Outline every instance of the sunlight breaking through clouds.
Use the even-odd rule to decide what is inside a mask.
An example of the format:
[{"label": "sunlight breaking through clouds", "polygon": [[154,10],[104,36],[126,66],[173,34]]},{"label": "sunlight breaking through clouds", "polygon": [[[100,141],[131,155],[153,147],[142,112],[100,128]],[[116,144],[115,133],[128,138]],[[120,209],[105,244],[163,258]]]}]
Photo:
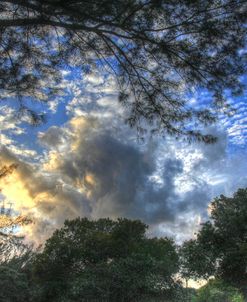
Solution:
[{"label": "sunlight breaking through clouds", "polygon": [[[161,144],[154,139],[147,144],[141,145],[129,140],[130,134],[122,132],[122,137],[112,130],[109,124],[94,117],[75,117],[60,128],[54,126],[39,134],[39,139],[44,147],[45,152],[39,163],[32,166],[4,147],[1,151],[1,162],[18,163],[18,170],[1,184],[3,188],[2,193],[6,199],[14,203],[15,210],[25,215],[30,215],[34,220],[33,224],[24,227],[22,231],[28,235],[29,239],[41,242],[50,235],[55,228],[60,227],[65,219],[81,216],[85,216],[93,218],[108,217],[116,218],[120,216],[141,219],[150,225],[150,232],[155,235],[167,235],[175,237],[179,242],[191,236],[199,226],[201,221],[207,217],[207,205],[215,194],[221,193],[229,180],[229,172],[226,167],[227,156],[225,152],[226,145],[224,135],[216,145],[211,146],[193,145],[183,148],[184,144],[168,140]],[[216,181],[220,177],[221,181]]]},{"label": "sunlight breaking through clouds", "polygon": [[[244,121],[246,113],[244,102],[239,102],[240,110],[231,123],[221,118],[220,124],[207,130],[219,137],[217,144],[207,146],[197,143],[191,145],[168,138],[158,137],[148,138],[141,144],[137,141],[136,133],[128,128],[124,123],[125,113],[117,101],[116,84],[112,77],[107,77],[103,74],[88,75],[84,78],[65,70],[63,84],[67,91],[48,109],[52,120],[46,125],[31,131],[17,120],[8,121],[6,112],[13,109],[7,106],[2,107],[0,114],[1,131],[1,148],[0,163],[18,163],[18,170],[1,185],[3,198],[14,203],[15,210],[24,215],[29,215],[34,218],[34,224],[23,227],[22,231],[31,240],[41,242],[48,237],[54,229],[61,226],[66,219],[82,216],[93,218],[106,217],[115,218],[121,216],[141,219],[150,225],[150,233],[160,236],[167,235],[174,237],[179,242],[192,236],[199,226],[207,217],[207,207],[212,198],[219,194],[230,194],[240,186],[247,186],[246,171],[246,152],[231,153],[229,147],[243,145],[246,139]],[[201,95],[207,101],[208,95],[204,93],[196,95],[191,102],[195,105]],[[67,78],[73,76],[75,80],[71,82]],[[32,141],[32,146],[27,144],[27,140]],[[28,130],[29,137],[25,136]]]}]

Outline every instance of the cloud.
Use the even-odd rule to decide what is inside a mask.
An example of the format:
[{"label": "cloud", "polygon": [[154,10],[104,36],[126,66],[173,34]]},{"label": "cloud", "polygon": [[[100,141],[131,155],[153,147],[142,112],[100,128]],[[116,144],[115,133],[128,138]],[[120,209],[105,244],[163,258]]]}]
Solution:
[{"label": "cloud", "polygon": [[[246,169],[245,161],[233,157],[229,159],[227,151],[227,134],[222,130],[213,128],[209,130],[219,137],[218,142],[214,145],[195,144],[191,145],[165,138],[161,143],[157,138],[151,139],[142,145],[134,142],[132,133],[124,127],[116,131],[109,119],[101,119],[94,115],[89,115],[74,117],[62,127],[53,126],[38,135],[40,143],[44,148],[44,155],[39,162],[32,165],[6,148],[1,148],[0,163],[18,163],[18,170],[1,184],[3,197],[14,202],[16,210],[24,214],[34,217],[34,224],[23,229],[28,238],[40,242],[49,237],[54,229],[62,226],[65,219],[70,219],[80,216],[85,216],[95,219],[102,217],[125,217],[133,219],[140,219],[150,225],[150,235],[166,235],[173,236],[179,242],[193,235],[203,220],[207,219],[207,207],[212,197],[222,193],[231,194],[240,183],[239,177],[242,185],[247,184],[247,180],[244,176]],[[233,166],[236,172],[232,173]]]},{"label": "cloud", "polygon": [[[148,223],[155,223],[174,220],[178,206],[174,200],[180,199],[178,195],[175,191],[175,178],[183,172],[183,165],[182,161],[176,158],[172,158],[169,153],[162,164],[162,186],[156,182],[154,176],[157,171],[157,160],[156,147],[151,144],[142,149],[131,141],[126,140],[126,136],[120,139],[106,125],[93,118],[73,118],[64,129],[60,141],[63,141],[63,137],[67,136],[64,147],[60,145],[60,149],[67,150],[61,154],[61,151],[54,152],[54,148],[57,145],[56,140],[50,140],[50,131],[41,135],[42,142],[49,142],[50,152],[48,152],[47,159],[43,164],[45,169],[62,177],[64,182],[84,193],[90,199],[91,213],[91,217],[95,218],[104,217],[111,217],[115,218],[121,216],[141,219]],[[55,135],[57,137],[61,131],[53,128],[53,131],[57,131]],[[180,204],[179,208],[184,209]]]},{"label": "cloud", "polygon": [[[117,100],[118,90],[114,77],[101,71],[86,75],[74,68],[73,71],[63,70],[64,78],[60,86],[64,89],[63,93],[43,109],[50,115],[53,125],[42,132],[32,131],[13,118],[14,110],[7,105],[0,108],[0,142],[3,146],[0,155],[0,164],[17,163],[19,168],[7,178],[1,181],[2,195],[6,202],[13,202],[16,211],[33,217],[35,223],[22,229],[30,240],[41,242],[48,237],[54,229],[62,226],[64,220],[82,216],[93,218],[108,217],[115,218],[121,216],[142,220],[150,225],[150,234],[161,236],[168,235],[174,237],[179,242],[192,236],[199,227],[201,222],[207,219],[207,207],[212,198],[220,194],[232,194],[236,189],[247,185],[247,172],[246,151],[238,149],[233,152],[232,148],[246,147],[246,118],[247,106],[244,98],[238,103],[231,99],[233,107],[237,107],[237,112],[231,119],[222,115],[219,124],[207,130],[220,138],[215,145],[206,145],[195,143],[191,145],[168,138],[148,138],[145,144],[141,145],[136,142],[136,134],[130,131],[123,123],[126,113]],[[193,96],[188,104],[197,109],[210,103],[211,96],[207,91],[193,91]],[[33,150],[31,144],[38,139],[40,146]],[[60,127],[59,125],[68,119],[67,123]],[[62,104],[62,109],[58,107]]]},{"label": "cloud", "polygon": [[164,183],[161,187],[150,177],[156,173],[156,160],[155,147],[151,144],[141,150],[138,145],[125,139],[121,139],[104,124],[94,118],[74,118],[62,128],[52,127],[46,132],[39,135],[41,143],[46,145],[48,149],[46,156],[39,165],[33,166],[18,158],[6,148],[2,148],[1,157],[1,163],[18,163],[18,169],[11,177],[2,184],[2,194],[7,198],[14,201],[16,210],[28,215],[32,215],[35,219],[35,224],[25,230],[29,233],[29,237],[41,240],[49,235],[54,228],[60,227],[65,219],[79,216],[87,216],[92,218],[107,217],[115,218],[121,216],[141,219],[150,224],[155,224],[166,221],[174,221],[176,214],[177,205],[173,202],[176,196],[174,182],[175,177],[183,171],[183,166],[181,161],[177,159],[165,159],[163,167],[163,179]]},{"label": "cloud", "polygon": [[29,216],[34,219],[34,224],[24,227],[23,232],[29,236],[29,239],[40,242],[47,238],[56,227],[60,227],[63,223],[65,218],[74,218],[79,214],[87,216],[88,214],[88,200],[83,194],[79,194],[75,188],[64,185],[55,175],[39,172],[39,168],[31,166],[31,165],[19,159],[7,149],[2,147],[1,152],[0,161],[1,165],[16,163],[18,166],[14,172],[6,178],[2,179],[0,185],[2,194],[5,198],[5,202],[13,202],[14,209],[20,213]]}]

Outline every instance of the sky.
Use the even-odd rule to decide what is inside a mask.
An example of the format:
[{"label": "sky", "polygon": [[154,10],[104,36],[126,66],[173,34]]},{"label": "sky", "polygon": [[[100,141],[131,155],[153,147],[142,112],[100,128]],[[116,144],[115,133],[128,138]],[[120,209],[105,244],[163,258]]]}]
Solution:
[{"label": "sky", "polygon": [[[168,136],[146,136],[144,141],[138,139],[136,131],[128,127],[124,122],[126,115],[124,108],[120,106],[117,100],[118,91],[114,78],[99,71],[85,76],[75,69],[65,69],[63,73],[63,80],[61,84],[65,92],[46,105],[38,105],[36,109],[46,111],[47,121],[42,125],[34,127],[15,116],[15,102],[11,99],[0,104],[0,165],[16,163],[18,167],[12,174],[1,180],[0,186],[1,190],[0,201],[7,207],[11,206],[13,213],[25,215],[32,218],[33,223],[18,230],[30,241],[41,243],[50,236],[55,229],[61,227],[65,219],[72,219],[79,216],[97,219],[102,217],[140,219],[149,225],[148,236],[170,236],[180,243],[194,236],[200,225],[208,219],[210,201],[221,194],[230,195],[239,188],[247,186],[247,110],[246,93],[241,97],[228,100],[237,111],[230,117],[222,115],[216,123],[204,130],[217,136],[218,140],[214,145],[178,141]],[[200,106],[208,103],[210,96],[207,91],[196,91],[189,101],[191,105]]]}]

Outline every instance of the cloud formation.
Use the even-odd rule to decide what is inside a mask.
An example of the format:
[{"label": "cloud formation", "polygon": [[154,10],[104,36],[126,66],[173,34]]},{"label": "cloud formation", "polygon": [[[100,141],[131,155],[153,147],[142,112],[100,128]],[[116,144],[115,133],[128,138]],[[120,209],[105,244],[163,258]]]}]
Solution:
[{"label": "cloud formation", "polygon": [[[226,136],[219,134],[220,140],[215,146],[189,145],[185,146],[181,143],[176,144],[170,141],[160,144],[153,140],[143,146],[134,143],[124,131],[117,132],[108,124],[95,117],[76,117],[60,128],[55,126],[51,127],[45,132],[39,134],[40,143],[44,146],[46,151],[45,155],[38,164],[32,165],[19,158],[6,148],[1,148],[0,163],[18,163],[18,169],[1,184],[3,197],[15,203],[15,209],[23,214],[30,215],[34,218],[34,224],[24,227],[23,231],[31,239],[41,242],[50,235],[54,229],[61,226],[65,219],[70,219],[79,216],[85,216],[95,219],[102,217],[125,217],[142,220],[150,225],[150,232],[154,235],[171,235],[180,241],[191,236],[201,221],[207,214],[207,205],[212,197],[212,193],[221,189],[225,186],[229,171],[225,168],[226,162]],[[216,182],[220,172],[222,184]]]},{"label": "cloud formation", "polygon": [[[34,224],[24,227],[22,231],[29,239],[41,242],[48,237],[55,228],[61,227],[65,219],[70,219],[79,216],[85,216],[95,219],[102,217],[125,217],[142,220],[150,225],[150,234],[159,236],[168,235],[174,237],[179,242],[192,236],[203,220],[207,219],[207,207],[212,198],[220,194],[232,194],[238,187],[247,185],[245,152],[238,154],[229,154],[229,133],[222,128],[207,129],[220,138],[216,144],[207,146],[200,144],[189,145],[183,142],[177,142],[170,138],[160,138],[147,139],[143,145],[137,143],[132,132],[120,121],[123,114],[117,102],[117,94],[113,79],[97,74],[87,76],[84,82],[84,92],[80,90],[81,80],[74,81],[72,86],[67,87],[67,102],[64,106],[70,119],[61,127],[55,124],[37,135],[42,153],[31,150],[14,141],[7,133],[10,129],[16,135],[23,134],[19,125],[9,123],[0,111],[0,121],[6,131],[1,133],[3,145],[0,156],[0,164],[17,163],[19,168],[6,179],[1,181],[2,195],[6,202],[13,202],[15,210],[34,218]],[[230,135],[230,143],[234,137]],[[35,160],[32,164],[30,158]]]},{"label": "cloud formation", "polygon": [[[41,142],[49,143],[50,150],[47,161],[44,163],[44,167],[53,173],[62,176],[64,182],[75,188],[88,197],[91,210],[90,216],[93,218],[106,217],[111,217],[115,218],[121,216],[132,218],[139,218],[149,223],[173,219],[173,210],[169,208],[169,201],[174,193],[174,187],[173,182],[176,175],[182,171],[182,162],[176,159],[167,159],[164,164],[164,184],[161,188],[150,178],[156,171],[156,155],[151,145],[142,150],[138,146],[117,137],[106,126],[95,119],[74,118],[64,130],[61,140],[66,141],[66,146],[59,145],[59,148],[64,149],[68,147],[67,151],[61,154],[60,151],[54,152],[56,145],[56,140],[50,140],[50,131],[41,135]],[[56,129],[57,131],[56,137],[59,137],[60,129]],[[67,136],[67,140],[63,139]]]}]

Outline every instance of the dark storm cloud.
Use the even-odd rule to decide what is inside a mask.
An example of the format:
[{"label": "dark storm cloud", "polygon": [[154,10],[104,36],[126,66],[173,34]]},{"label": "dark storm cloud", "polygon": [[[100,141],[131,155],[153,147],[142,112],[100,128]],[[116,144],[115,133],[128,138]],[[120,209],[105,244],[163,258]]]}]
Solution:
[{"label": "dark storm cloud", "polygon": [[[48,147],[46,157],[39,166],[32,167],[19,159],[5,148],[2,149],[1,158],[8,158],[8,162],[15,162],[19,164],[18,172],[25,186],[34,202],[35,213],[27,208],[26,212],[37,216],[32,229],[33,236],[36,240],[41,241],[49,236],[54,229],[61,226],[65,219],[71,219],[80,216],[86,216],[92,218],[109,217],[113,218],[124,217],[135,219],[140,219],[149,224],[152,234],[174,236],[179,242],[192,234],[199,223],[200,217],[207,219],[207,205],[215,194],[226,182],[224,178],[230,179],[230,167],[226,169],[226,138],[224,133],[218,132],[219,140],[215,145],[207,146],[198,144],[190,145],[168,141],[162,143],[165,147],[164,151],[159,153],[159,144],[154,142],[141,146],[128,139],[129,135],[113,131],[110,126],[95,119],[85,118],[75,118],[62,128],[52,127],[45,133],[40,134],[40,141]],[[210,182],[216,182],[215,176],[220,175],[223,179],[222,183],[213,186]],[[176,181],[181,177],[180,183]],[[180,156],[175,152],[181,152]]]},{"label": "dark storm cloud", "polygon": [[[132,218],[141,219],[150,224],[167,221],[173,221],[176,216],[176,211],[180,209],[174,200],[180,199],[175,192],[174,180],[176,176],[183,172],[183,165],[181,160],[167,157],[163,164],[162,186],[159,185],[150,178],[156,173],[157,165],[157,153],[156,155],[157,144],[153,143],[148,145],[142,150],[139,146],[118,137],[104,125],[95,123],[95,120],[88,119],[86,123],[82,123],[81,127],[71,128],[71,141],[68,143],[72,145],[76,143],[76,149],[73,148],[62,154],[57,154],[58,158],[58,164],[55,169],[56,174],[61,175],[64,181],[73,187],[78,186],[78,184],[88,192],[89,203],[91,208],[90,216],[94,218],[105,217],[110,217],[115,218],[121,216]],[[49,141],[50,147],[52,149],[53,140],[49,140],[50,136],[50,131],[42,136],[43,141]],[[88,183],[87,178],[90,175],[93,179],[93,183]]]},{"label": "dark storm cloud", "polygon": [[[138,145],[127,139],[128,135],[124,134],[120,137],[104,123],[100,123],[95,119],[83,119],[81,124],[79,119],[62,129],[51,129],[56,138],[68,146],[77,146],[68,148],[66,152],[57,154],[58,164],[53,172],[62,177],[63,181],[73,188],[80,186],[88,193],[77,193],[85,198],[85,194],[88,202],[88,216],[92,218],[109,217],[113,218],[124,217],[140,219],[154,227],[165,223],[167,228],[163,233],[172,229],[176,224],[175,232],[182,232],[188,230],[194,222],[194,216],[200,216],[207,219],[207,206],[212,197],[212,189],[208,182],[209,181],[202,176],[209,171],[211,166],[215,167],[218,173],[225,159],[226,139],[225,135],[218,131],[219,142],[212,146],[207,146],[198,144],[190,145],[177,144],[177,149],[185,148],[185,154],[179,159],[174,152],[174,142],[164,142],[166,147],[161,160],[158,151],[159,144],[151,143],[142,148]],[[192,185],[190,189],[181,193],[177,192],[176,178],[182,176],[188,177],[184,182],[191,181]],[[184,162],[195,152],[199,152],[203,156],[192,165],[190,173],[184,172]],[[73,206],[77,211],[78,215],[85,215],[85,211],[80,210],[80,199],[73,205],[72,200],[77,200],[68,191],[67,196],[68,201],[67,205],[69,209]],[[48,144],[51,150],[56,146],[56,140],[50,139],[51,132],[43,133],[42,140]],[[154,181],[153,177],[157,172],[157,164],[159,160],[160,177],[161,183]],[[88,174],[93,178],[93,184],[87,181]],[[66,219],[65,210],[61,214],[62,219]],[[158,234],[158,228],[155,233]]]},{"label": "dark storm cloud", "polygon": [[41,143],[47,146],[51,146],[51,145],[55,147],[62,143],[62,140],[64,136],[64,131],[60,128],[56,126],[52,126],[46,131],[45,135],[40,135],[39,140]]},{"label": "dark storm cloud", "polygon": [[60,174],[65,176],[71,184],[75,184],[78,179],[84,180],[87,175],[93,175],[95,182],[91,189],[92,216],[97,218],[106,216],[115,217],[122,216],[132,218],[138,218],[150,222],[154,221],[159,218],[164,220],[171,219],[173,215],[172,210],[168,208],[169,201],[174,193],[173,179],[176,174],[182,171],[181,162],[169,160],[164,164],[165,183],[164,187],[159,188],[148,178],[156,171],[155,154],[150,154],[150,150],[141,151],[132,144],[127,144],[114,137],[109,131],[103,132],[90,133],[90,128],[86,135],[81,135],[76,151],[69,152],[61,159],[58,169]]}]

